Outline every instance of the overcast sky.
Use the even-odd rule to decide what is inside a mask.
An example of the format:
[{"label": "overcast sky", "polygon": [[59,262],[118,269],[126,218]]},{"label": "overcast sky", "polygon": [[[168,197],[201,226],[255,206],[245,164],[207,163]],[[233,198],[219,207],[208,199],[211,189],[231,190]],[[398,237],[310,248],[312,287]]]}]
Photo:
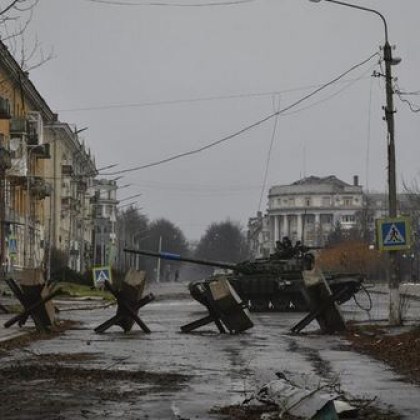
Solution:
[{"label": "overcast sky", "polygon": [[[223,0],[161,0],[169,6],[146,6],[147,0],[121,0],[124,6],[86,0],[40,0],[31,28],[46,49],[53,46],[56,58],[30,73],[31,78],[52,109],[58,112],[60,120],[84,129],[84,138],[96,157],[97,168],[117,163],[116,171],[148,164],[213,143],[293,103],[377,52],[384,39],[384,26],[376,15],[325,2],[315,3],[305,0],[256,0],[233,5],[185,7],[179,5],[217,3]],[[268,188],[273,185],[290,183],[306,175],[334,175],[351,184],[353,175],[359,175],[360,182],[371,190],[384,191],[386,187],[386,128],[383,120],[384,80],[370,77],[379,60],[374,58],[325,90],[287,112],[212,148],[165,164],[126,174],[118,183],[132,185],[119,191],[119,199],[142,192],[138,204],[151,219],[167,217],[183,230],[188,239],[198,239],[210,223],[230,218],[243,224],[258,211],[270,146],[274,134],[261,210],[266,210]],[[389,26],[390,43],[396,45],[395,55],[402,58],[401,64],[392,68],[401,90],[420,91],[419,0],[355,0],[355,4],[376,9],[384,14]],[[396,97],[397,182],[412,182],[418,176],[420,113],[414,113]],[[409,101],[420,104],[420,96],[408,96]]]}]

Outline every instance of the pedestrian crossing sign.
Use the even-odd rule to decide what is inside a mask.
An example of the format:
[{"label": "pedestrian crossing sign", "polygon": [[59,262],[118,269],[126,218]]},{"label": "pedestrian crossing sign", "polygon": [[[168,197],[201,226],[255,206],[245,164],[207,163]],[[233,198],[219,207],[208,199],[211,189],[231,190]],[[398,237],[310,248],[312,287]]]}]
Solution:
[{"label": "pedestrian crossing sign", "polygon": [[108,266],[104,266],[100,267],[94,267],[93,270],[93,274],[94,282],[95,286],[102,285],[103,285],[106,280],[112,283],[111,268]]},{"label": "pedestrian crossing sign", "polygon": [[390,218],[378,219],[376,222],[378,249],[382,251],[395,251],[408,249],[411,245],[411,232],[409,218],[399,217],[397,218]]}]

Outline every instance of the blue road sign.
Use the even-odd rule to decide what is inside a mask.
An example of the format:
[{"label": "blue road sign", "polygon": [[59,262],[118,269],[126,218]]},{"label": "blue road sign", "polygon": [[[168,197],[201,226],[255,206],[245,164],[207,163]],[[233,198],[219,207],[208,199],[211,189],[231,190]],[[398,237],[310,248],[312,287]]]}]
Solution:
[{"label": "blue road sign", "polygon": [[383,251],[389,251],[404,250],[410,248],[411,244],[411,232],[409,220],[406,218],[401,217],[397,218],[379,219],[378,218],[377,223],[378,248]]},{"label": "blue road sign", "polygon": [[105,266],[101,267],[97,267],[93,268],[93,276],[95,285],[102,284],[107,280],[107,281],[112,282],[111,273],[111,268],[108,266]]}]

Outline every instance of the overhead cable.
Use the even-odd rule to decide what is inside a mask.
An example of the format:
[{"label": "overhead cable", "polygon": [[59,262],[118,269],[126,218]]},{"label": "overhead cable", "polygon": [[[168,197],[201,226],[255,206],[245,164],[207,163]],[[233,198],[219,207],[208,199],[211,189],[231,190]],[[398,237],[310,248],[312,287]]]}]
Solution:
[{"label": "overhead cable", "polygon": [[405,95],[416,95],[417,93],[418,92],[414,92],[410,93],[401,91],[397,85],[397,89],[395,91],[396,94],[401,101],[402,102],[407,104],[412,112],[415,113],[416,113],[420,112],[420,106],[412,103],[412,102],[402,96]]},{"label": "overhead cable", "polygon": [[366,59],[355,65],[315,90],[289,105],[233,133],[210,143],[204,146],[185,152],[174,155],[151,163],[113,172],[105,173],[102,175],[117,175],[141,170],[160,165],[188,156],[200,153],[204,151],[226,142],[265,123],[275,117],[297,106],[338,81],[359,67],[360,67],[379,55],[378,51]]},{"label": "overhead cable", "polygon": [[134,2],[115,0],[86,0],[94,3],[98,3],[110,5],[123,6],[138,6],[145,7],[143,6],[170,7],[209,7],[226,6],[239,5],[256,1],[257,0],[232,0],[216,2],[196,3],[197,4],[191,3],[173,3],[157,1],[138,2]]},{"label": "overhead cable", "polygon": [[[267,154],[263,179],[263,183],[261,188],[258,207],[258,211],[261,211],[262,202],[267,182],[270,163],[272,150],[274,143],[276,137],[279,114],[278,114],[274,121],[273,129],[271,135],[270,142]],[[280,108],[280,102],[281,98],[278,98],[278,102],[276,105],[276,97],[273,96],[272,100],[273,102],[273,108],[275,112],[278,112]]]},{"label": "overhead cable", "polygon": [[[144,102],[133,103],[100,105],[74,108],[58,109],[57,112],[69,112],[107,110],[127,108],[148,107],[167,105],[186,104],[191,103],[215,101],[220,100],[239,99],[243,98],[271,96],[308,90],[322,86],[321,84],[314,84],[305,86],[267,92],[260,92],[225,95],[207,96],[195,98],[182,98],[178,99]],[[339,82],[347,85],[365,78],[363,75],[362,76],[354,79],[346,79]]]}]

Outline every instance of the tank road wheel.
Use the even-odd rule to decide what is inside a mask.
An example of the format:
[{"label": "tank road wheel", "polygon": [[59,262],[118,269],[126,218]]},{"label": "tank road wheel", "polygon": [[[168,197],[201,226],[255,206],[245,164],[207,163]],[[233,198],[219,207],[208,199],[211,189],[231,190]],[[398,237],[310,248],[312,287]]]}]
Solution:
[{"label": "tank road wheel", "polygon": [[276,297],[271,299],[271,303],[273,307],[274,311],[279,312],[285,312],[290,310],[290,301],[288,298]]},{"label": "tank road wheel", "polygon": [[250,310],[254,312],[261,312],[268,311],[269,309],[269,300],[264,298],[252,298],[250,302]]}]

